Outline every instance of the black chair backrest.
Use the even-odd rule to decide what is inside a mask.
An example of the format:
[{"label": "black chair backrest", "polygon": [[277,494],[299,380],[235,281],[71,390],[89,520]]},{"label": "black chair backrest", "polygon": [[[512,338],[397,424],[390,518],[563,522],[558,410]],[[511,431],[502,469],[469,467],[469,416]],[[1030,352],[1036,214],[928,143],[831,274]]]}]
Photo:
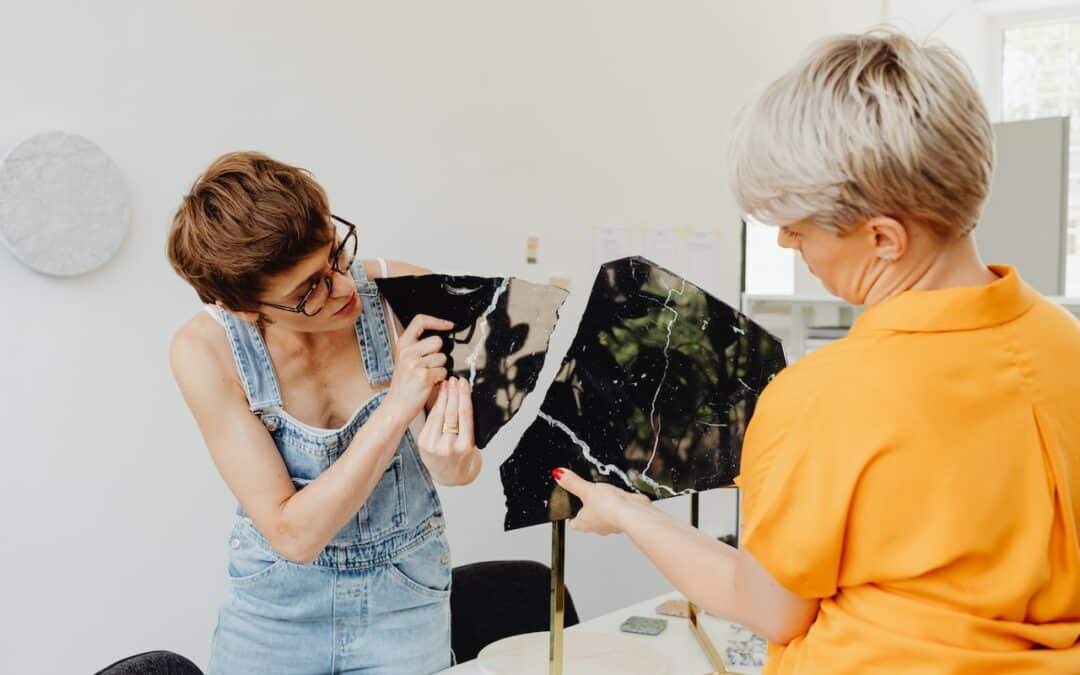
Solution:
[{"label": "black chair backrest", "polygon": [[[551,570],[547,565],[533,561],[490,561],[461,566],[454,569],[451,596],[452,644],[458,663],[474,659],[485,646],[504,638],[521,634],[548,630],[550,623],[550,590]],[[565,626],[569,627],[580,623],[570,592],[566,592]]]},{"label": "black chair backrest", "polygon": [[96,675],[203,675],[202,671],[194,663],[180,655],[167,651],[152,651],[129,657],[115,663],[98,672]]}]

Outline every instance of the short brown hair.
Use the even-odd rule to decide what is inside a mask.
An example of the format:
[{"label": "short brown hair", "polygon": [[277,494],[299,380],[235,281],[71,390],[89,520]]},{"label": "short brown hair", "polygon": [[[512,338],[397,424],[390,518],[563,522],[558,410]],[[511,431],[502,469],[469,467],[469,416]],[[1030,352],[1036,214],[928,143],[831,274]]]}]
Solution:
[{"label": "short brown hair", "polygon": [[195,290],[204,303],[220,302],[232,311],[260,311],[258,297],[263,291],[266,278],[284,272],[333,239],[328,200],[325,192],[306,170],[276,161],[259,152],[233,152],[216,159],[195,182],[176,213],[168,236],[167,255],[172,266]]},{"label": "short brown hair", "polygon": [[806,220],[833,231],[844,232],[866,218],[881,215],[916,218],[944,238],[964,235],[974,228],[989,192],[995,158],[991,123],[968,66],[945,46],[919,44],[892,29],[879,29],[864,34],[836,36],[819,45],[797,67],[770,85],[744,116],[732,143],[732,178],[736,198],[742,210],[770,224],[785,225]]}]

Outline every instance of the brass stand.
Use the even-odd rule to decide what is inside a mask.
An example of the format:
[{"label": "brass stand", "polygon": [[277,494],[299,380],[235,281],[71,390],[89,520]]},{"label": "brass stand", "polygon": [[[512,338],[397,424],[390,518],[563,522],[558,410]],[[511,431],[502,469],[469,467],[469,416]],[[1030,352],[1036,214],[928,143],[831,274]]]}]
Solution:
[{"label": "brass stand", "polygon": [[565,578],[565,520],[557,520],[552,523],[552,550],[551,573],[550,602],[550,628],[549,669],[550,675],[562,675],[564,659]]},{"label": "brass stand", "polygon": [[734,523],[735,547],[739,549],[741,540],[741,490],[738,488],[733,488],[735,493],[735,521]]},{"label": "brass stand", "polygon": [[[565,560],[566,520],[557,520],[552,522],[552,540],[550,602],[549,669],[550,675],[563,675],[564,657],[565,595]],[[690,628],[710,664],[715,670],[707,675],[738,675],[733,671],[728,670],[726,664],[707,633],[699,622],[699,610],[694,603],[688,602]],[[694,492],[691,496],[691,525],[697,529],[700,525],[700,495]]]},{"label": "brass stand", "polygon": [[[710,664],[715,670],[707,675],[735,675],[734,671],[729,671],[723,659],[705,630],[700,624],[698,616],[699,610],[694,603],[688,601],[689,624],[691,630]],[[698,529],[700,520],[700,506],[699,493],[691,493],[691,525]]]}]

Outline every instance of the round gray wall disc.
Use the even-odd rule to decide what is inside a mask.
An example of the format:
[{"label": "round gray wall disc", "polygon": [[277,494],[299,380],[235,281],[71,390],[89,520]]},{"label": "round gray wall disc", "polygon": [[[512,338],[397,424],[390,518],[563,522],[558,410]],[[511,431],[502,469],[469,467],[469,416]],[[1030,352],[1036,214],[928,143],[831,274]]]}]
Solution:
[{"label": "round gray wall disc", "polygon": [[115,255],[128,229],[130,217],[129,195],[119,169],[102,149],[86,138],[63,132],[49,132],[30,137],[14,147],[0,164],[0,238],[17,259],[32,269],[49,275],[70,276],[88,272],[102,265]]}]

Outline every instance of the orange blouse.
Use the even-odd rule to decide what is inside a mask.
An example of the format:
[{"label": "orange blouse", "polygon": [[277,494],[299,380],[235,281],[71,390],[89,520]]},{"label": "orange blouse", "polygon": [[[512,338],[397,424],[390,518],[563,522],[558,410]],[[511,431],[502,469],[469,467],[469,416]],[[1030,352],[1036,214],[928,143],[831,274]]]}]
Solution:
[{"label": "orange blouse", "polygon": [[1001,278],[988,286],[907,292],[864,313],[846,338],[813,353],[784,370],[765,390],[746,436],[742,460],[743,546],[784,586],[801,597],[822,598],[819,614],[807,633],[785,646],[771,645],[765,674],[872,674],[1080,673],[1080,322],[1024,284],[1011,267],[991,267]]}]

